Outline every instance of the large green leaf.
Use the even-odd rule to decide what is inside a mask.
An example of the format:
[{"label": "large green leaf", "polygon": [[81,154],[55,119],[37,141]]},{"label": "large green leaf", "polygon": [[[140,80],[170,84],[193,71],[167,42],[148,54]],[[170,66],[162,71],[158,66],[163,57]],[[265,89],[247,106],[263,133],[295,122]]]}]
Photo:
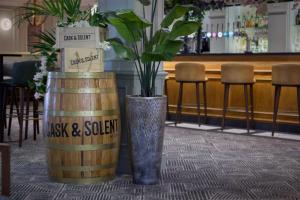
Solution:
[{"label": "large green leaf", "polygon": [[143,32],[147,27],[151,26],[151,23],[135,14],[132,10],[120,10],[115,13],[115,14],[108,17],[108,21],[111,25],[115,27],[118,32],[127,42],[131,43],[136,42],[141,40]]},{"label": "large green leaf", "polygon": [[161,24],[162,27],[164,28],[168,28],[174,21],[175,20],[182,17],[183,16],[190,10],[194,7],[191,5],[177,5],[175,6],[174,6],[163,20]]},{"label": "large green leaf", "polygon": [[117,38],[112,38],[107,40],[110,43],[118,57],[123,59],[130,60],[134,60],[136,58],[134,53],[132,49],[123,44],[121,40]]},{"label": "large green leaf", "polygon": [[200,24],[197,22],[190,21],[186,21],[180,20],[175,23],[169,35],[169,39],[173,40],[177,38],[177,37],[190,35],[191,34],[195,32],[199,29]]},{"label": "large green leaf", "polygon": [[180,49],[183,44],[183,41],[177,40],[167,40],[161,44],[158,44],[156,47],[155,51],[147,51],[142,54],[142,62],[145,63],[155,61],[162,61],[171,60]]},{"label": "large green leaf", "polygon": [[147,22],[147,21],[142,19],[137,16],[134,12],[126,10],[124,10],[116,13],[116,15],[112,15],[108,17],[108,22],[113,26],[114,26],[123,39],[130,43],[136,42],[141,40],[143,32],[143,31],[146,27],[152,25]]},{"label": "large green leaf", "polygon": [[161,61],[165,60],[164,54],[157,52],[144,52],[142,55],[141,59],[143,63],[145,63],[155,61]]},{"label": "large green leaf", "polygon": [[151,26],[151,22],[147,21],[149,20],[144,19],[139,16],[135,14],[135,12],[131,10],[120,10],[116,12],[116,16],[117,16],[123,20],[124,22],[128,22],[136,24],[136,26],[140,28],[141,29],[145,29],[147,27]]},{"label": "large green leaf", "polygon": [[155,47],[161,43],[167,38],[168,34],[168,32],[164,30],[160,29],[161,30],[158,30],[147,44],[145,49],[147,50],[145,51],[154,51]]},{"label": "large green leaf", "polygon": [[133,30],[129,30],[131,29],[127,26],[129,25],[121,19],[116,17],[109,17],[108,20],[109,23],[116,28],[117,32],[119,33],[122,38],[128,42],[133,43],[131,42],[139,41],[140,39],[140,34],[137,34],[137,32]]},{"label": "large green leaf", "polygon": [[180,49],[183,44],[183,41],[179,40],[166,40],[165,42],[160,45],[158,45],[155,51],[157,52],[161,52],[166,54],[169,56],[165,56],[168,58],[166,59],[171,59],[167,57],[171,56],[170,55],[174,56]]}]

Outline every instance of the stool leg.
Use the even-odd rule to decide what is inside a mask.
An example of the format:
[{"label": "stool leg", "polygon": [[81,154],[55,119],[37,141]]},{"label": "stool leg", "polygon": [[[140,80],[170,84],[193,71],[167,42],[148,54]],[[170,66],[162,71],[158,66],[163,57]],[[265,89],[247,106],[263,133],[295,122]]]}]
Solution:
[{"label": "stool leg", "polygon": [[15,103],[16,98],[15,95],[15,88],[12,88],[11,91],[11,97],[10,108],[9,117],[8,130],[8,134],[6,135],[10,136],[11,131],[11,127],[13,115],[13,107]]},{"label": "stool leg", "polygon": [[274,133],[277,126],[277,122],[276,124],[278,110],[280,97],[281,90],[281,86],[277,85],[275,87],[275,93],[274,104],[273,119],[272,132],[272,136],[274,136]]},{"label": "stool leg", "polygon": [[200,127],[200,96],[199,92],[200,94],[199,89],[199,82],[194,83],[196,84],[196,96],[197,106],[198,120],[198,124]]},{"label": "stool leg", "polygon": [[208,121],[207,116],[207,102],[206,87],[206,82],[203,82],[203,91],[204,105],[205,119],[205,123],[206,125]]},{"label": "stool leg", "polygon": [[4,121],[6,117],[5,114],[4,109],[5,107],[4,102],[5,104],[5,99],[4,101],[6,94],[6,88],[4,86],[0,85],[0,142],[3,142],[4,140]]},{"label": "stool leg", "polygon": [[24,101],[25,97],[24,92],[26,91],[24,91],[25,89],[24,88],[20,88],[20,107],[19,112],[20,112],[19,116],[20,122],[19,139],[19,147],[23,146],[22,145],[23,133],[23,125],[24,109]]},{"label": "stool leg", "polygon": [[38,103],[37,100],[34,99],[33,102],[33,115],[34,121],[33,119],[34,129],[34,140],[36,140],[36,136],[39,131],[37,130],[39,129],[38,126],[38,120],[35,120],[39,117],[37,115],[37,111],[38,107],[37,109],[38,104],[36,103]]},{"label": "stool leg", "polygon": [[248,98],[248,88],[247,84],[244,84],[244,88],[245,102],[246,119],[247,123],[247,133],[249,134],[250,131],[248,130],[250,129],[249,122],[249,112],[248,105],[249,107],[248,103],[249,105]]},{"label": "stool leg", "polygon": [[28,89],[26,92],[26,107],[25,122],[25,141],[28,137],[28,131],[29,115],[30,99],[29,93],[30,93]]},{"label": "stool leg", "polygon": [[[175,124],[176,126],[178,122],[181,122],[181,118],[182,104],[182,100],[183,86],[183,82],[180,82],[179,90],[178,101],[177,108],[176,119]],[[180,121],[178,121],[178,120],[180,116]]]},{"label": "stool leg", "polygon": [[253,84],[250,84],[250,97],[251,111],[251,118],[252,128],[255,129],[254,116],[254,95],[253,88]]},{"label": "stool leg", "polygon": [[6,130],[7,126],[7,114],[6,111],[7,113],[6,108],[8,101],[8,96],[7,94],[4,101],[4,105],[5,117],[4,127]]},{"label": "stool leg", "polygon": [[298,106],[298,112],[299,118],[298,116],[299,120],[299,124],[300,122],[300,86],[297,86],[297,96],[298,102],[297,100]]},{"label": "stool leg", "polygon": [[[17,115],[18,117],[20,113],[19,110],[19,106],[17,97],[16,92],[16,88],[14,88],[14,101],[16,109]],[[20,121],[18,121],[19,122],[20,124]],[[18,119],[19,120],[19,116]]]},{"label": "stool leg", "polygon": [[168,92],[168,88],[167,83],[169,81],[165,80],[165,82],[164,91],[167,98],[167,107],[166,120],[170,119],[169,118],[169,112],[170,114],[169,109]]},{"label": "stool leg", "polygon": [[229,93],[230,85],[231,84],[226,83],[224,85],[224,94],[223,109],[223,110],[222,126],[221,127],[222,131],[224,130],[225,126],[225,121],[228,104]]},{"label": "stool leg", "polygon": [[39,111],[38,113],[39,107],[39,100],[35,100],[36,104],[36,117],[34,118],[38,119],[36,121],[37,130],[37,134],[40,134],[39,119]]}]

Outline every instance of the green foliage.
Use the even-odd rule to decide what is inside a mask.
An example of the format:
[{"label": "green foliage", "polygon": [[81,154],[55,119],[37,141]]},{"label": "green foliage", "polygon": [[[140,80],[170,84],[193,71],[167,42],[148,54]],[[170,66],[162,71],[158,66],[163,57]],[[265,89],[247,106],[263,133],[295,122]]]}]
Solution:
[{"label": "green foliage", "polygon": [[105,27],[106,25],[105,21],[106,21],[105,17],[101,13],[97,12],[92,16],[90,9],[89,11],[84,11],[80,10],[81,0],[43,0],[42,5],[31,3],[26,6],[20,8],[24,11],[19,17],[19,23],[20,23],[33,17],[34,16],[51,16],[56,17],[58,20],[57,26],[64,26],[81,20],[85,20],[89,21],[91,26],[98,26]]},{"label": "green foliage", "polygon": [[99,27],[103,27],[103,28],[107,27],[107,15],[106,17],[105,13],[101,13],[97,12],[98,13],[94,13],[92,16],[91,12],[88,20],[90,25],[92,26]]},{"label": "green foliage", "polygon": [[151,26],[151,23],[144,19],[142,19],[138,16],[131,10],[122,10],[113,15],[109,17],[108,18],[108,22],[116,28],[118,32],[127,42],[132,43],[139,41],[142,39],[143,33],[141,30],[145,29],[147,27]]},{"label": "green foliage", "polygon": [[[161,61],[171,60],[181,48],[184,42],[179,38],[182,36],[186,36],[195,32],[199,29],[199,23],[181,19],[191,11],[197,9],[193,6],[189,5],[176,5],[162,21],[160,30],[154,31],[153,25],[157,4],[157,0],[153,0],[151,5],[149,1],[138,0],[143,6],[151,6],[152,11],[150,20],[145,19],[137,15],[132,10],[120,10],[108,17],[108,23],[115,27],[117,31],[125,42],[123,42],[114,38],[109,40],[116,53],[120,58],[128,60],[133,60],[138,73],[141,86],[141,96],[148,97],[155,96],[155,81]],[[145,7],[143,9],[145,12]]]},{"label": "green foliage", "polygon": [[39,38],[40,42],[35,43],[33,46],[33,49],[34,47],[36,53],[40,53],[42,56],[46,56],[47,58],[47,64],[46,64],[49,69],[47,70],[50,70],[55,67],[56,64],[59,51],[59,49],[56,49],[54,46],[56,42],[55,37],[55,32],[53,31],[47,31],[43,32],[40,32],[40,34],[35,36]]},{"label": "green foliage", "polygon": [[[26,6],[21,8],[23,11],[19,18],[18,22],[21,23],[25,21],[30,19],[35,16],[44,16],[46,17],[51,16],[55,17],[58,21],[57,26],[66,26],[82,20],[88,21],[91,26],[103,27],[107,27],[107,17],[113,13],[111,12],[103,13],[97,12],[92,14],[91,10],[85,11],[80,10],[81,0],[43,0],[41,5],[31,3]],[[28,83],[30,87],[36,91],[36,93],[42,96],[46,93],[47,71],[53,71],[57,65],[57,62],[59,50],[55,48],[56,39],[54,31],[46,31],[41,33],[35,36],[38,37],[40,42],[35,43],[32,47],[33,47],[36,53],[40,53],[42,56],[46,57],[46,63],[42,64],[47,66],[38,68],[38,73],[43,73],[43,76],[37,80],[33,82]],[[131,55],[125,55],[129,57]]]},{"label": "green foliage", "polygon": [[175,5],[170,11],[166,17],[164,19],[161,24],[162,27],[166,28],[170,26],[174,21],[175,20],[182,17],[183,16],[190,10],[191,10],[192,6],[188,5]]},{"label": "green foliage", "polygon": [[116,53],[120,58],[128,60],[132,60],[135,59],[135,55],[132,49],[124,45],[122,41],[118,38],[112,38],[107,40],[112,45],[115,50]]}]

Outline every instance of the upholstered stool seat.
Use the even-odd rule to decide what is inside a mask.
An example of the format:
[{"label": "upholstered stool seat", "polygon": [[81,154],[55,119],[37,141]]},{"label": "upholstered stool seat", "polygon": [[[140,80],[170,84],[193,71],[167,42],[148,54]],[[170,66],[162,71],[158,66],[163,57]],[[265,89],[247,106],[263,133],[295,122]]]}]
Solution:
[{"label": "upholstered stool seat", "polygon": [[251,65],[244,64],[238,63],[227,63],[221,65],[221,81],[224,85],[224,96],[222,126],[222,131],[225,127],[225,122],[226,114],[228,106],[229,93],[230,85],[243,85],[244,87],[245,102],[245,106],[247,122],[247,131],[249,134],[250,126],[249,118],[248,97],[248,85],[250,88],[250,97],[251,115],[251,119],[252,123],[254,121],[253,94],[253,86],[255,82],[254,73],[254,67]]},{"label": "upholstered stool seat", "polygon": [[[205,123],[207,123],[207,110],[206,89],[206,83],[208,79],[207,78],[205,72],[205,67],[203,64],[195,63],[177,63],[175,67],[175,80],[180,83],[178,99],[178,102],[176,116],[176,124],[181,121],[182,102],[183,90],[183,84],[186,83],[195,83],[196,87],[197,108],[198,116],[198,123],[200,126],[200,99],[199,84],[202,83],[203,85],[204,108],[205,116]],[[180,120],[177,119],[180,118]]]},{"label": "upholstered stool seat", "polygon": [[254,73],[254,67],[251,65],[236,63],[230,63],[226,64],[222,64],[221,67],[221,81],[222,83],[239,84],[252,84],[255,82]]},{"label": "upholstered stool seat", "polygon": [[289,87],[296,87],[297,89],[297,101],[298,105],[299,123],[300,121],[300,64],[277,64],[279,65],[274,65],[272,68],[272,83],[275,87],[274,109],[273,116],[272,136],[274,136],[274,134],[277,124],[276,122],[277,118],[279,104],[281,89],[282,86]]}]

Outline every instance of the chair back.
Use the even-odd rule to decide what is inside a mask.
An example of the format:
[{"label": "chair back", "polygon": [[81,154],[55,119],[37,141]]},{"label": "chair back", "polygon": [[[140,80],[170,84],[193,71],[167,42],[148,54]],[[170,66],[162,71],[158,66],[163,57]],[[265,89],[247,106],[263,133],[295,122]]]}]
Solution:
[{"label": "chair back", "polygon": [[17,62],[13,64],[12,73],[12,81],[14,85],[20,86],[24,86],[24,87],[28,85],[28,81],[32,81],[36,73],[39,66],[40,61],[24,61],[22,62]]}]

